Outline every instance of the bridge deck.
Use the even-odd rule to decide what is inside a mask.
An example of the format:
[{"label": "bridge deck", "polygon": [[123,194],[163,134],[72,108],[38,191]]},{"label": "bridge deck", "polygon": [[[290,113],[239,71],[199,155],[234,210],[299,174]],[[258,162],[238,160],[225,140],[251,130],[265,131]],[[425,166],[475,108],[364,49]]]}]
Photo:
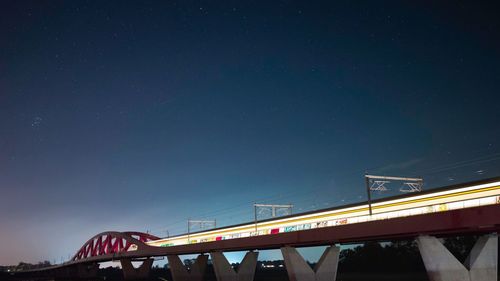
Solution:
[{"label": "bridge deck", "polygon": [[286,245],[293,246],[313,246],[340,243],[350,243],[374,240],[389,240],[413,238],[421,234],[440,236],[496,232],[500,231],[500,205],[493,205],[455,210],[398,218],[337,226],[277,234],[202,243],[165,247],[155,247],[151,250],[156,255],[205,253],[212,251],[235,251],[257,249],[275,249]]}]

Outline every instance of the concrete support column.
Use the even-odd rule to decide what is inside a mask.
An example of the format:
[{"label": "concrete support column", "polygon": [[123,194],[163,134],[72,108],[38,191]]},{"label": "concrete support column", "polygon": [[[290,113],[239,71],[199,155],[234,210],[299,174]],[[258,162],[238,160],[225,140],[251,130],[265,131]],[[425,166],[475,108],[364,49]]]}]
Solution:
[{"label": "concrete support column", "polygon": [[195,263],[191,266],[190,270],[188,270],[177,255],[168,255],[167,257],[171,274],[174,281],[203,281],[206,270],[207,263],[208,259],[208,255],[199,255],[197,258]]},{"label": "concrete support column", "polygon": [[236,272],[232,267],[224,255],[220,252],[214,252],[210,253],[216,276],[218,281],[253,281],[257,262],[258,252],[253,252],[251,251],[246,253]]},{"label": "concrete support column", "polygon": [[294,247],[285,247],[281,248],[286,268],[290,281],[335,281],[336,279],[340,249],[340,247],[334,246],[330,246],[325,249],[323,254],[313,270]]},{"label": "concrete support column", "polygon": [[68,266],[70,267],[65,267],[58,269],[55,270],[56,274],[57,277],[64,278],[68,278],[76,276],[78,273],[78,268],[74,266]]},{"label": "concrete support column", "polygon": [[498,253],[498,238],[497,233],[480,237],[471,251],[464,265],[459,262],[438,239],[432,236],[421,236],[417,238],[418,246],[429,277],[430,281],[497,281]]},{"label": "concrete support column", "polygon": [[99,265],[98,263],[80,263],[69,266],[67,266],[49,270],[41,271],[38,275],[41,277],[50,277],[56,280],[80,279],[84,280],[95,279],[97,276]]},{"label": "concrete support column", "polygon": [[135,268],[132,263],[130,259],[121,259],[120,262],[121,264],[124,277],[125,280],[131,280],[144,279],[148,278],[150,273],[153,262],[153,259],[149,258],[145,260],[144,260],[143,264],[138,268]]},{"label": "concrete support column", "polygon": [[80,264],[76,265],[77,276],[80,278],[86,279],[95,278],[97,275],[99,267],[99,264],[95,263],[91,263],[93,264]]}]

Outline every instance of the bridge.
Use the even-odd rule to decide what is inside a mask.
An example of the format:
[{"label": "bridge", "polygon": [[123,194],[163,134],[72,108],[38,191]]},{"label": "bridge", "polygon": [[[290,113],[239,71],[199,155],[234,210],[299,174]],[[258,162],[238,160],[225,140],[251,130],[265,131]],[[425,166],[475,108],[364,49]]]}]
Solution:
[{"label": "bridge", "polygon": [[[103,232],[88,240],[77,252],[71,260],[57,266],[17,273],[18,276],[62,278],[91,278],[96,276],[100,262],[120,261],[125,279],[132,280],[148,277],[154,257],[167,257],[173,281],[194,281],[203,280],[209,254],[218,281],[253,281],[259,250],[272,249],[281,249],[289,279],[293,281],[335,280],[341,244],[354,242],[407,239],[416,239],[430,281],[496,281],[498,261],[498,232],[500,228],[500,178],[495,178],[406,195],[300,214],[164,238],[159,238],[149,234],[137,232]],[[468,234],[480,235],[465,264],[458,261],[440,241],[439,237]],[[328,245],[314,270],[310,267],[297,251],[296,247]],[[236,272],[222,253],[232,251],[248,251]],[[195,263],[189,271],[182,263],[178,255],[199,254]],[[132,265],[132,260],[144,262],[137,269]]]}]

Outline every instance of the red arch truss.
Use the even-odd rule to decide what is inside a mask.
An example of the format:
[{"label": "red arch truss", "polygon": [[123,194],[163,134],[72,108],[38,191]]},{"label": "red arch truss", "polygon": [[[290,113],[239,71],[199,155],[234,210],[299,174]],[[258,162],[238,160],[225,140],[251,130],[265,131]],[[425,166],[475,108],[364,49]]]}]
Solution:
[{"label": "red arch truss", "polygon": [[161,239],[150,234],[138,232],[104,232],[95,236],[86,242],[74,256],[71,261],[76,261],[86,259],[91,257],[100,256],[118,253],[138,250],[139,248],[148,247],[145,243],[149,241]]}]

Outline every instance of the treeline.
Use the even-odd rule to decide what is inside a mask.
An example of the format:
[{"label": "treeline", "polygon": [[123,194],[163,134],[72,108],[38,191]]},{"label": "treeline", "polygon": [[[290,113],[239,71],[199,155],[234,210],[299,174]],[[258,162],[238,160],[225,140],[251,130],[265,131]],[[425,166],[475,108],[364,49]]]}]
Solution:
[{"label": "treeline", "polygon": [[34,269],[43,268],[51,266],[51,263],[48,261],[45,261],[34,264],[24,262],[20,262],[18,265],[6,266],[0,266],[0,271],[7,272],[11,272],[29,270]]},{"label": "treeline", "polygon": [[[343,272],[355,272],[360,273],[364,272],[383,273],[414,272],[425,272],[425,268],[417,244],[415,240],[407,240],[403,241],[395,241],[386,243],[372,242],[367,242],[360,246],[354,248],[341,251],[339,263],[339,270]],[[450,237],[444,239],[444,244],[448,249],[459,261],[464,262],[477,239],[475,236],[465,236],[463,237]]]}]

